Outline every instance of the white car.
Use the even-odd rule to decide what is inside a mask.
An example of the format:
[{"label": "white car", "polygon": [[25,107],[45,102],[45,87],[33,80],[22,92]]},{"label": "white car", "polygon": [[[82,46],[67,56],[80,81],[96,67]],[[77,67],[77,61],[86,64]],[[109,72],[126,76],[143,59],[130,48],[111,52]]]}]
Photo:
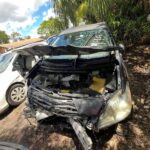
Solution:
[{"label": "white car", "polygon": [[12,51],[10,51],[0,55],[0,114],[10,106],[16,106],[22,103],[26,98],[26,94],[25,81],[24,77],[32,68],[39,59],[39,57],[34,56],[31,54],[27,54],[25,53],[21,54],[17,52],[20,51],[25,48],[38,45],[46,45],[46,42],[39,42],[31,44],[30,44]]},{"label": "white car", "polygon": [[24,75],[33,67],[36,62],[35,58],[32,56],[23,56],[13,51],[11,51],[0,55],[0,112],[2,112],[7,108],[10,106],[16,106],[23,102],[25,99],[26,98],[25,85]]}]

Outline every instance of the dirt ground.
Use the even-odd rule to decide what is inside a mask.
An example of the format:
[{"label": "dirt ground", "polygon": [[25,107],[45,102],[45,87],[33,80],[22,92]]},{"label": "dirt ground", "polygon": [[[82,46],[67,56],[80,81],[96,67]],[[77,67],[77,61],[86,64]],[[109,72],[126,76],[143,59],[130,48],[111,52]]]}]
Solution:
[{"label": "dirt ground", "polygon": [[[99,145],[94,149],[113,150],[150,150],[150,47],[146,46],[136,46],[138,47],[127,49],[125,56],[126,63],[128,67],[129,76],[130,84],[132,95],[133,103],[134,101],[133,108],[133,115],[126,122],[120,123],[117,129],[118,133],[112,133],[110,129],[106,130],[99,134],[96,139],[98,140]],[[32,150],[78,150],[82,149],[80,144],[77,139],[73,131],[68,129],[65,130],[51,125],[44,125],[36,126],[32,125],[24,118],[23,114],[23,110],[25,106],[24,103],[17,108],[12,110],[8,110],[5,114],[0,117],[0,141],[6,141],[18,143],[23,145]]]}]

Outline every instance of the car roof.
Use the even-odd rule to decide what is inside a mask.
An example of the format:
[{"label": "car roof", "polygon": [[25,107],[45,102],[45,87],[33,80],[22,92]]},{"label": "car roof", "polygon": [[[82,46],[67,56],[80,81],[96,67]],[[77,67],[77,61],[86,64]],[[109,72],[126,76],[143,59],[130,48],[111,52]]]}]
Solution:
[{"label": "car roof", "polygon": [[106,23],[104,22],[98,22],[100,23],[85,25],[81,25],[77,27],[73,27],[65,30],[60,33],[59,35],[67,34],[72,33],[84,31],[89,30],[91,30],[103,27],[107,27]]}]

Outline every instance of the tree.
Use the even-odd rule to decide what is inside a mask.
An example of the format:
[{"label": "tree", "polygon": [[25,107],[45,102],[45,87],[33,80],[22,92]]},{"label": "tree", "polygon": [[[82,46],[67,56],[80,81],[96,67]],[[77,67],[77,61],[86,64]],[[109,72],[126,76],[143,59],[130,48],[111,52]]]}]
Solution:
[{"label": "tree", "polygon": [[149,13],[150,9],[150,1],[148,0],[140,0],[140,2],[143,7],[144,11]]},{"label": "tree", "polygon": [[150,5],[149,0],[53,0],[55,13],[60,17],[62,17],[66,19],[64,20],[69,20],[75,26],[79,25],[81,22],[90,23],[94,23],[104,21],[109,25],[114,32],[114,35],[119,39],[117,40],[125,41],[128,43],[132,43],[137,42],[142,35],[146,33],[150,34],[150,31],[149,24],[147,21],[150,8]]},{"label": "tree", "polygon": [[42,22],[42,23],[38,29],[38,34],[39,34],[44,37],[48,37],[52,35],[58,34],[59,32],[65,28],[64,23],[63,21],[58,18],[50,18],[49,20]]},{"label": "tree", "polygon": [[8,43],[9,41],[9,36],[4,32],[6,31],[0,31],[0,44]]},{"label": "tree", "polygon": [[75,26],[79,24],[79,23],[83,21],[85,22],[89,22],[94,23],[99,21],[103,21],[107,19],[111,13],[110,12],[110,5],[113,4],[114,6],[114,1],[110,0],[53,0],[54,5],[54,9],[57,14],[61,17],[63,16],[65,19],[69,19],[72,23]]},{"label": "tree", "polygon": [[30,39],[32,37],[28,35],[29,36],[24,37],[24,39]]},{"label": "tree", "polygon": [[20,38],[21,34],[18,32],[13,32],[12,34],[11,32],[11,37],[13,41],[18,41]]},{"label": "tree", "polygon": [[55,11],[59,16],[59,17],[64,19],[65,21],[70,20],[73,25],[76,26],[77,24],[75,13],[81,3],[82,3],[81,0],[53,0],[54,5],[54,9]]}]

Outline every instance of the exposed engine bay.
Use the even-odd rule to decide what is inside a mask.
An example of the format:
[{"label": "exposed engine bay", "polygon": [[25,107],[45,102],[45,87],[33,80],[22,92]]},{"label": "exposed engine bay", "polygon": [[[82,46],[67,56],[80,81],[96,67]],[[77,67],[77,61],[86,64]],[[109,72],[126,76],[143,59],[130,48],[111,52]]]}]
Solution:
[{"label": "exposed engine bay", "polygon": [[49,59],[39,62],[40,67],[38,71],[38,75],[34,75],[31,84],[29,88],[28,95],[29,100],[35,109],[43,109],[54,115],[57,114],[58,116],[69,117],[83,118],[83,116],[88,117],[93,117],[98,115],[112,93],[116,90],[117,86],[116,78],[115,69],[113,62],[100,66],[101,62],[98,60],[82,60],[80,63],[78,59],[78,67],[73,65],[77,65],[77,62],[70,61],[64,60],[47,60]]}]

